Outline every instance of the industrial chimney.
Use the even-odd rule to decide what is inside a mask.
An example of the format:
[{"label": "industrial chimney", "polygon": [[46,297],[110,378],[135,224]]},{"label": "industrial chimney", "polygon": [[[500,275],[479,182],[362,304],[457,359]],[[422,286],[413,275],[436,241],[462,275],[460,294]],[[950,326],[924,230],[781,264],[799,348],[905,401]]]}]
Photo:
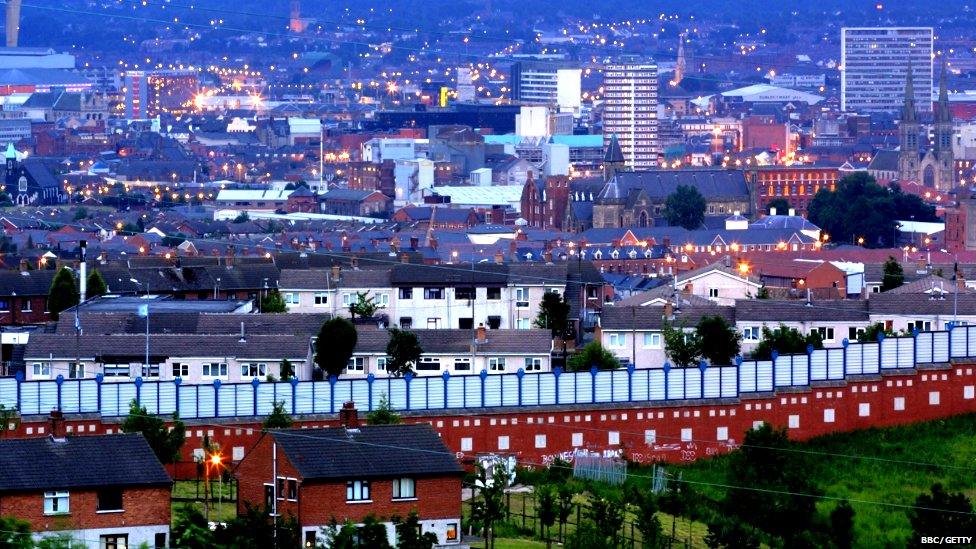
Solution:
[{"label": "industrial chimney", "polygon": [[21,0],[8,0],[6,3],[6,47],[10,48],[14,48],[18,46]]}]

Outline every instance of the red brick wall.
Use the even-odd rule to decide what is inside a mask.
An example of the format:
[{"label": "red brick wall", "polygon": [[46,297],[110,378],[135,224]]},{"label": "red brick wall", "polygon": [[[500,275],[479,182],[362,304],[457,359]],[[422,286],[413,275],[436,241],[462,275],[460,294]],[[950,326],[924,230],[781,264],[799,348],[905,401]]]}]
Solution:
[{"label": "red brick wall", "polygon": [[[340,522],[347,520],[358,522],[370,514],[380,517],[389,517],[395,514],[405,516],[412,510],[416,510],[422,519],[433,519],[459,517],[461,513],[461,478],[457,477],[416,478],[416,500],[399,502],[392,501],[392,484],[390,480],[374,479],[371,483],[371,503],[347,504],[345,481],[337,483],[316,483],[302,484],[300,477],[279,446],[276,476],[299,479],[299,501],[278,500],[278,513],[284,515],[291,514],[298,517],[303,526],[327,524],[333,518]],[[235,474],[239,482],[239,510],[243,510],[246,501],[254,505],[264,506],[264,483],[270,483],[274,475],[272,456],[272,437],[263,437],[236,469]]]},{"label": "red brick wall", "polygon": [[115,513],[97,513],[97,497],[95,491],[69,490],[69,515],[47,516],[43,515],[44,503],[43,492],[16,494],[0,496],[0,516],[14,516],[30,523],[32,531],[109,528],[125,526],[169,525],[171,520],[170,495],[170,487],[143,487],[139,488],[128,488],[123,491],[123,512]]}]

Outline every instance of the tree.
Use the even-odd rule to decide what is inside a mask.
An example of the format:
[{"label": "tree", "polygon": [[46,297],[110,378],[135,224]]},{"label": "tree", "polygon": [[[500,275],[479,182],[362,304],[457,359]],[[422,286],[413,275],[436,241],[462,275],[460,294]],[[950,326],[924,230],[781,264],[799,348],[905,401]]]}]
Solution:
[{"label": "tree", "polygon": [[563,295],[553,292],[546,292],[540,304],[538,315],[534,321],[535,328],[549,329],[553,337],[565,337],[568,330],[570,306]]},{"label": "tree", "polygon": [[9,408],[2,404],[0,404],[0,440],[2,440],[8,430],[11,430],[11,425],[15,428],[19,426],[21,422],[21,419],[17,407],[13,406]]},{"label": "tree", "polygon": [[708,533],[704,539],[706,546],[712,549],[759,549],[761,545],[760,540],[753,530],[745,528],[741,521],[723,516],[718,516],[716,520],[708,524]]},{"label": "tree", "polygon": [[704,220],[706,208],[706,201],[697,188],[685,185],[679,185],[674,192],[667,197],[665,205],[664,216],[670,226],[680,226],[689,230],[694,230],[700,228]]},{"label": "tree", "polygon": [[565,549],[589,549],[605,547],[613,547],[608,544],[607,537],[603,535],[602,530],[590,520],[584,520],[571,535],[567,536],[566,542],[564,545]]},{"label": "tree", "polygon": [[419,518],[416,510],[411,510],[406,519],[396,516],[392,517],[391,521],[395,526],[397,540],[396,549],[431,549],[438,544],[438,539],[436,534],[432,532],[421,533]]},{"label": "tree", "polygon": [[620,367],[620,363],[619,359],[606,349],[602,345],[599,341],[592,341],[586,345],[571,358],[568,363],[569,370],[574,371],[589,371],[592,366],[596,366],[600,370],[612,370]]},{"label": "tree", "polygon": [[747,431],[743,445],[730,454],[727,475],[730,484],[742,487],[729,489],[723,502],[724,513],[784,538],[788,547],[791,541],[809,531],[816,513],[815,497],[821,493],[810,481],[804,462],[788,451],[792,444],[789,440],[785,429],[775,429],[766,422],[761,427]]},{"label": "tree", "polygon": [[883,274],[881,290],[883,292],[902,286],[904,283],[905,278],[902,266],[890,255],[883,265]]},{"label": "tree", "polygon": [[177,511],[171,533],[172,546],[188,549],[208,549],[214,546],[214,536],[208,525],[208,521],[198,509],[189,505],[185,505]]},{"label": "tree", "polygon": [[740,351],[741,334],[721,316],[714,316],[705,316],[700,319],[696,329],[699,340],[701,355],[713,365],[731,365],[734,358]]},{"label": "tree", "polygon": [[339,377],[346,367],[355,347],[358,338],[355,326],[348,320],[338,316],[323,323],[315,341],[315,360],[320,369],[330,376]]},{"label": "tree", "polygon": [[397,424],[401,423],[401,416],[394,411],[385,393],[380,398],[378,405],[374,410],[367,413],[367,425],[384,425]]},{"label": "tree", "polygon": [[766,211],[772,216],[772,210],[775,208],[777,215],[786,215],[791,207],[788,201],[784,198],[775,198],[769,202],[766,207]]},{"label": "tree", "polygon": [[283,359],[280,364],[279,373],[281,381],[287,381],[294,377],[295,377],[295,369],[293,364],[287,359]]},{"label": "tree", "polygon": [[246,222],[250,220],[249,215],[247,211],[241,211],[232,221],[233,224],[237,224]]},{"label": "tree", "polygon": [[658,509],[653,494],[645,491],[635,490],[631,496],[632,503],[636,506],[636,525],[642,536],[643,540],[643,546],[647,549],[656,549],[664,546],[664,536],[662,527],[657,514]]},{"label": "tree", "polygon": [[877,342],[879,334],[884,334],[885,337],[893,336],[895,335],[894,331],[886,328],[884,324],[880,323],[875,323],[868,326],[862,331],[858,331],[857,336],[857,342]]},{"label": "tree", "polygon": [[356,301],[348,306],[352,320],[358,316],[363,319],[367,319],[372,318],[381,306],[375,302],[375,297],[369,296],[369,291],[364,292],[356,292]]},{"label": "tree", "polygon": [[572,512],[574,504],[573,499],[576,493],[574,488],[574,484],[567,482],[563,482],[558,485],[556,505],[557,517],[559,524],[559,537],[561,541],[564,535],[565,527]]},{"label": "tree", "polygon": [[35,549],[88,549],[88,543],[84,540],[75,539],[70,533],[60,533],[58,534],[45,536],[39,540],[34,544]]},{"label": "tree", "polygon": [[665,353],[668,359],[674,366],[681,367],[690,367],[698,364],[701,358],[701,351],[700,338],[696,332],[690,333],[686,332],[680,327],[675,327],[669,322],[665,322],[662,331],[665,347]]},{"label": "tree", "polygon": [[283,313],[287,312],[287,306],[282,296],[277,289],[272,289],[260,298],[260,313]]},{"label": "tree", "polygon": [[284,401],[274,401],[272,410],[265,419],[263,423],[263,430],[274,429],[285,429],[290,428],[293,424],[292,419],[285,409],[284,405],[285,405]]},{"label": "tree", "polygon": [[838,549],[849,549],[854,546],[854,520],[855,512],[850,504],[847,500],[842,500],[831,512],[829,516],[829,536],[834,546]]},{"label": "tree", "polygon": [[75,211],[73,218],[74,221],[78,221],[86,219],[89,215],[87,209],[83,207],[78,207]]},{"label": "tree", "polygon": [[172,417],[173,421],[172,429],[168,428],[164,420],[160,417],[149,414],[146,409],[133,399],[130,404],[129,414],[120,426],[124,433],[141,433],[162,464],[174,463],[180,459],[180,451],[186,439],[185,430],[185,424],[179,420],[178,414],[174,413]]},{"label": "tree", "polygon": [[72,271],[66,267],[62,267],[58,271],[52,281],[48,297],[48,309],[52,319],[57,320],[61,312],[78,304],[79,300],[79,292]]},{"label": "tree", "polygon": [[615,546],[619,531],[622,526],[624,518],[624,506],[619,496],[613,492],[609,492],[602,494],[591,494],[586,516],[594,523],[602,536],[614,540],[611,546]]},{"label": "tree", "polygon": [[896,220],[902,219],[897,208],[895,193],[877,184],[874,178],[865,172],[856,172],[842,178],[837,184],[835,192],[823,187],[815,196],[808,206],[808,216],[811,222],[817,225],[836,242],[853,242],[862,237],[866,246],[875,247],[893,246],[896,228]]},{"label": "tree", "polygon": [[912,548],[923,547],[921,540],[923,536],[939,535],[943,533],[950,535],[976,535],[976,518],[973,514],[973,508],[969,499],[961,492],[951,493],[946,491],[940,483],[936,483],[931,488],[929,493],[920,494],[915,501],[915,507],[909,510],[907,514],[912,528],[912,535],[907,541],[907,547]]},{"label": "tree", "polygon": [[551,547],[551,527],[555,524],[557,517],[557,497],[555,488],[551,485],[546,484],[539,487],[536,496],[536,510],[540,525],[540,533],[546,541],[547,547]]},{"label": "tree", "polygon": [[820,332],[814,331],[807,335],[803,335],[797,330],[781,324],[777,329],[771,330],[764,325],[762,329],[762,338],[752,352],[752,358],[756,360],[772,360],[772,351],[776,350],[779,354],[803,354],[807,352],[808,345],[812,345],[816,349],[824,348]]},{"label": "tree", "polygon": [[108,291],[106,283],[104,279],[98,270],[93,269],[91,273],[88,275],[86,283],[86,290],[87,298],[93,298],[99,296],[105,295]]},{"label": "tree", "polygon": [[218,526],[215,530],[215,547],[242,549],[255,549],[299,547],[302,543],[301,536],[301,530],[295,517],[290,513],[285,514],[281,513],[276,517],[272,517],[270,509],[245,502],[243,511],[229,521],[222,527]]},{"label": "tree", "polygon": [[32,549],[34,546],[32,538],[30,534],[30,523],[15,517],[4,517],[0,516],[0,547],[12,549]]},{"label": "tree", "polygon": [[423,350],[416,335],[409,331],[393,328],[389,329],[390,336],[386,349],[387,361],[387,372],[391,375],[399,377],[408,373],[412,373],[414,365],[420,360]]},{"label": "tree", "polygon": [[490,480],[487,467],[483,464],[479,463],[476,470],[475,484],[479,492],[472,504],[471,519],[481,526],[486,543],[485,549],[494,549],[494,537],[493,528],[494,524],[505,516],[504,491],[507,485],[508,477],[507,471],[502,463],[494,463]]}]

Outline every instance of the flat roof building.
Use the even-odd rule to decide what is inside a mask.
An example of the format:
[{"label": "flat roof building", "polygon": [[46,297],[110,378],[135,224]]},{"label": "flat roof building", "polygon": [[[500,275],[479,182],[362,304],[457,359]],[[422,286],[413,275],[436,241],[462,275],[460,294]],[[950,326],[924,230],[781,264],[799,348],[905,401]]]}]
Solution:
[{"label": "flat roof building", "polygon": [[915,101],[921,111],[930,112],[932,107],[933,71],[932,61],[933,49],[933,27],[887,27],[855,28],[842,28],[841,35],[841,109],[848,112],[895,112],[903,108],[907,70],[911,66]]}]

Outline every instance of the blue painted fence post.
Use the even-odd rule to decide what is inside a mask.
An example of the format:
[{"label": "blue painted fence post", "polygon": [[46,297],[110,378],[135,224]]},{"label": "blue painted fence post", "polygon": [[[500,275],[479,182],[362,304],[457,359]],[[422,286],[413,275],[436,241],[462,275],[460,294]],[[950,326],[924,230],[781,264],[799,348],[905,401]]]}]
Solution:
[{"label": "blue painted fence post", "polygon": [[735,395],[737,398],[741,397],[741,381],[740,376],[741,372],[741,368],[743,361],[743,359],[741,355],[735,357],[736,373],[735,380],[736,384],[735,391]]},{"label": "blue painted fence post", "polygon": [[708,367],[706,360],[701,360],[699,364],[700,376],[700,398],[705,398],[705,391],[704,382],[705,372]]},{"label": "blue painted fence post", "polygon": [[[879,331],[877,335],[878,345],[878,364],[879,372],[881,371],[882,357],[882,348],[883,342],[885,338],[883,331]],[[897,345],[896,347],[896,359],[897,357]],[[864,373],[863,370],[863,364],[862,367],[862,373]]]},{"label": "blue painted fence post", "polygon": [[251,382],[252,390],[252,405],[253,415],[256,416],[258,415],[258,389],[260,382],[257,378],[253,378]]},{"label": "blue painted fence post", "polygon": [[918,339],[919,331],[918,329],[914,329],[912,334],[913,338],[913,367],[916,367],[918,363]]},{"label": "blue painted fence post", "polygon": [[62,410],[62,386],[64,382],[64,376],[59,374],[55,379],[57,387],[57,410]]},{"label": "blue painted fence post", "polygon": [[633,401],[633,394],[632,389],[633,381],[633,377],[635,370],[634,364],[629,364],[627,368],[628,378],[628,382],[627,401],[629,402]]},{"label": "blue painted fence post", "polygon": [[[219,391],[221,386],[221,382],[219,379],[215,379],[213,384],[214,390],[214,401],[215,409],[214,413],[215,417],[220,417],[219,408]],[[199,415],[199,409],[198,412]]]},{"label": "blue painted fence post", "polygon": [[136,401],[137,405],[141,406],[142,401],[141,396],[141,388],[144,382],[142,377],[140,376],[135,379],[134,383],[136,390]]},{"label": "blue painted fence post", "polygon": [[[955,327],[954,322],[950,321],[947,326],[948,340],[948,356],[951,361],[952,355],[952,331]],[[933,360],[934,358],[934,337],[933,339]]]},{"label": "blue painted fence post", "polygon": [[[331,374],[328,379],[330,384],[330,413],[335,413],[335,388],[337,380],[337,377]],[[409,390],[407,393],[409,403]],[[406,375],[410,375],[409,373]],[[409,381],[408,384],[409,387]]]},{"label": "blue painted fence post", "polygon": [[807,385],[812,385],[812,355],[814,351],[814,348],[812,344],[808,344],[806,349],[807,353],[807,366],[808,372],[807,381]]},{"label": "blue painted fence post", "polygon": [[406,387],[406,409],[409,410],[411,409],[410,388],[414,375],[412,372],[407,372],[404,376]]},{"label": "blue painted fence post", "polygon": [[485,406],[485,385],[488,374],[486,370],[482,369],[478,376],[480,379],[480,393],[481,401],[480,405],[483,409]]},{"label": "blue painted fence post", "polygon": [[446,410],[449,406],[448,401],[448,386],[450,377],[450,373],[446,370],[442,373],[442,377],[444,382],[443,392],[444,398],[443,397],[444,403],[444,407]]},{"label": "blue painted fence post", "polygon": [[665,362],[663,366],[664,376],[664,400],[669,400],[669,373],[672,367],[669,362]]},{"label": "blue painted fence post", "polygon": [[847,375],[847,364],[848,360],[847,357],[848,353],[848,349],[850,342],[848,338],[844,338],[842,341],[842,379],[846,379]]},{"label": "blue painted fence post", "polygon": [[21,386],[24,380],[24,371],[19,371],[15,373],[16,387],[16,397],[17,409],[23,413],[22,407],[21,396],[22,387]]},{"label": "blue painted fence post", "polygon": [[[774,349],[771,353],[772,365],[772,373],[771,388],[774,392],[777,385],[777,374],[776,376],[777,368],[777,363],[779,355],[778,351]],[[758,368],[758,362],[757,364],[757,370]]]},{"label": "blue painted fence post", "polygon": [[[292,377],[289,381],[291,386],[292,398],[292,413],[293,415],[297,414],[297,387],[298,381],[297,377]],[[372,374],[369,375],[372,376]]]},{"label": "blue painted fence post", "polygon": [[[180,387],[182,383],[182,378],[177,377],[173,381],[175,389],[174,388],[175,398],[175,410],[177,414],[179,414],[180,408]],[[101,409],[101,392],[102,380],[98,380],[99,384],[98,385],[99,405],[99,409]]]},{"label": "blue painted fence post", "polygon": [[591,378],[591,403],[596,403],[596,378],[599,370],[595,364],[592,365],[590,370]]},{"label": "blue painted fence post", "polygon": [[523,379],[525,372],[523,368],[519,368],[516,373],[518,390],[518,405],[522,407],[523,397]]},{"label": "blue painted fence post", "polygon": [[368,412],[373,410],[373,384],[375,380],[375,374],[369,373],[366,378],[367,384],[368,401],[367,408]]},{"label": "blue painted fence post", "polygon": [[553,368],[552,373],[554,375],[555,397],[555,404],[559,405],[559,382],[560,376],[562,372],[562,368],[557,366],[557,367]]}]

